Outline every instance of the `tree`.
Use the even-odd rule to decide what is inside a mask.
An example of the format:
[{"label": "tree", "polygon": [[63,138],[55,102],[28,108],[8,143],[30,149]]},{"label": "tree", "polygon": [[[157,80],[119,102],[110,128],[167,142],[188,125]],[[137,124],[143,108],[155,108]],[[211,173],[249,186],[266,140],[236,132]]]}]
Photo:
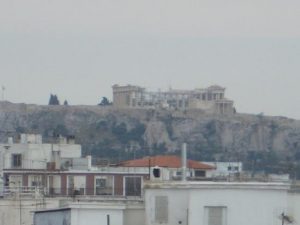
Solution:
[{"label": "tree", "polygon": [[98,104],[101,106],[106,106],[111,105],[111,104],[108,99],[107,97],[102,97],[102,99],[100,103]]},{"label": "tree", "polygon": [[52,95],[51,93],[48,105],[60,105],[60,103],[57,96],[56,95]]},{"label": "tree", "polygon": [[69,105],[67,100],[65,100],[64,103],[65,106],[68,106]]}]

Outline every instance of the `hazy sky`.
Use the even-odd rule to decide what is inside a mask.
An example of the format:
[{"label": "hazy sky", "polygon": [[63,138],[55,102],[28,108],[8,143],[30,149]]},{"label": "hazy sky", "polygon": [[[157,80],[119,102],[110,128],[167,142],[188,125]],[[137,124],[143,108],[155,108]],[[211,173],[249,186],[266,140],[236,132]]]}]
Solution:
[{"label": "hazy sky", "polygon": [[107,96],[111,99],[111,86],[116,83],[121,84],[136,84],[155,90],[173,88],[191,89],[216,84],[227,87],[227,97],[234,100],[237,111],[256,114],[262,112],[269,115],[280,115],[300,119],[300,0],[200,0],[196,1],[180,0],[106,0],[0,0],[0,85],[6,86],[4,99],[14,102],[44,104],[48,103],[50,93],[57,94],[61,101],[67,99],[70,104],[98,104],[102,96]]}]

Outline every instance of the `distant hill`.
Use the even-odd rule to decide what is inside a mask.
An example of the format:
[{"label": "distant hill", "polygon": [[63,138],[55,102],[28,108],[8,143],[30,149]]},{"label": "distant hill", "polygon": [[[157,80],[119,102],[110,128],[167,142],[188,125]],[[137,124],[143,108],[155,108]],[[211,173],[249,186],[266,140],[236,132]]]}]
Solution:
[{"label": "distant hill", "polygon": [[263,170],[267,172],[286,172],[295,173],[299,170],[300,155],[300,121],[283,117],[272,117],[260,115],[237,114],[231,115],[210,115],[198,110],[184,111],[176,111],[145,109],[117,109],[110,106],[47,106],[20,104],[15,104],[7,102],[0,102],[0,141],[5,142],[8,136],[16,137],[21,133],[42,133],[44,141],[53,141],[53,136],[58,134],[67,135],[75,135],[77,142],[83,146],[84,153],[99,157],[107,158],[113,161],[135,158],[151,154],[179,154],[182,142],[188,142],[188,157],[196,160],[217,161],[243,161],[247,169],[255,170]]}]

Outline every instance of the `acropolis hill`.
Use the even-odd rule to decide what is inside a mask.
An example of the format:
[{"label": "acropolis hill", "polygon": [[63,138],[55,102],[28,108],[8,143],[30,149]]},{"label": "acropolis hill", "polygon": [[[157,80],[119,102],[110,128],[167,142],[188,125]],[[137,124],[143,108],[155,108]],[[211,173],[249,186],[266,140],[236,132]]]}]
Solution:
[{"label": "acropolis hill", "polygon": [[137,108],[118,108],[111,106],[48,106],[17,104],[6,102],[0,102],[0,142],[5,142],[8,136],[16,136],[20,133],[41,133],[45,140],[51,141],[54,134],[75,135],[77,143],[82,144],[84,152],[91,153],[95,156],[104,157],[113,160],[119,160],[151,154],[163,154],[180,151],[182,142],[188,142],[189,157],[194,159],[209,160],[240,160],[246,163],[254,157],[260,157],[255,166],[278,166],[279,161],[292,162],[300,159],[300,121],[281,117],[271,117],[259,115],[233,114],[211,114],[195,109],[181,111],[176,110]]}]

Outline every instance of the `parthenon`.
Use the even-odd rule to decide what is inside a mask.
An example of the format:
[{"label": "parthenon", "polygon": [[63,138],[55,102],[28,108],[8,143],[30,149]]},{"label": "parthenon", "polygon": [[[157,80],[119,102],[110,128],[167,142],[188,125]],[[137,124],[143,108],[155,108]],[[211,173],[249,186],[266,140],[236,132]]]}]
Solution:
[{"label": "parthenon", "polygon": [[113,92],[113,106],[121,108],[162,108],[183,110],[192,109],[200,109],[204,111],[212,113],[225,114],[231,114],[234,110],[233,105],[233,101],[225,98],[225,88],[217,85],[210,86],[207,88],[199,88],[191,90],[186,90],[170,89],[166,91],[160,91],[154,92],[148,91],[144,88],[139,86],[132,85],[120,86],[116,84],[112,86]]}]

